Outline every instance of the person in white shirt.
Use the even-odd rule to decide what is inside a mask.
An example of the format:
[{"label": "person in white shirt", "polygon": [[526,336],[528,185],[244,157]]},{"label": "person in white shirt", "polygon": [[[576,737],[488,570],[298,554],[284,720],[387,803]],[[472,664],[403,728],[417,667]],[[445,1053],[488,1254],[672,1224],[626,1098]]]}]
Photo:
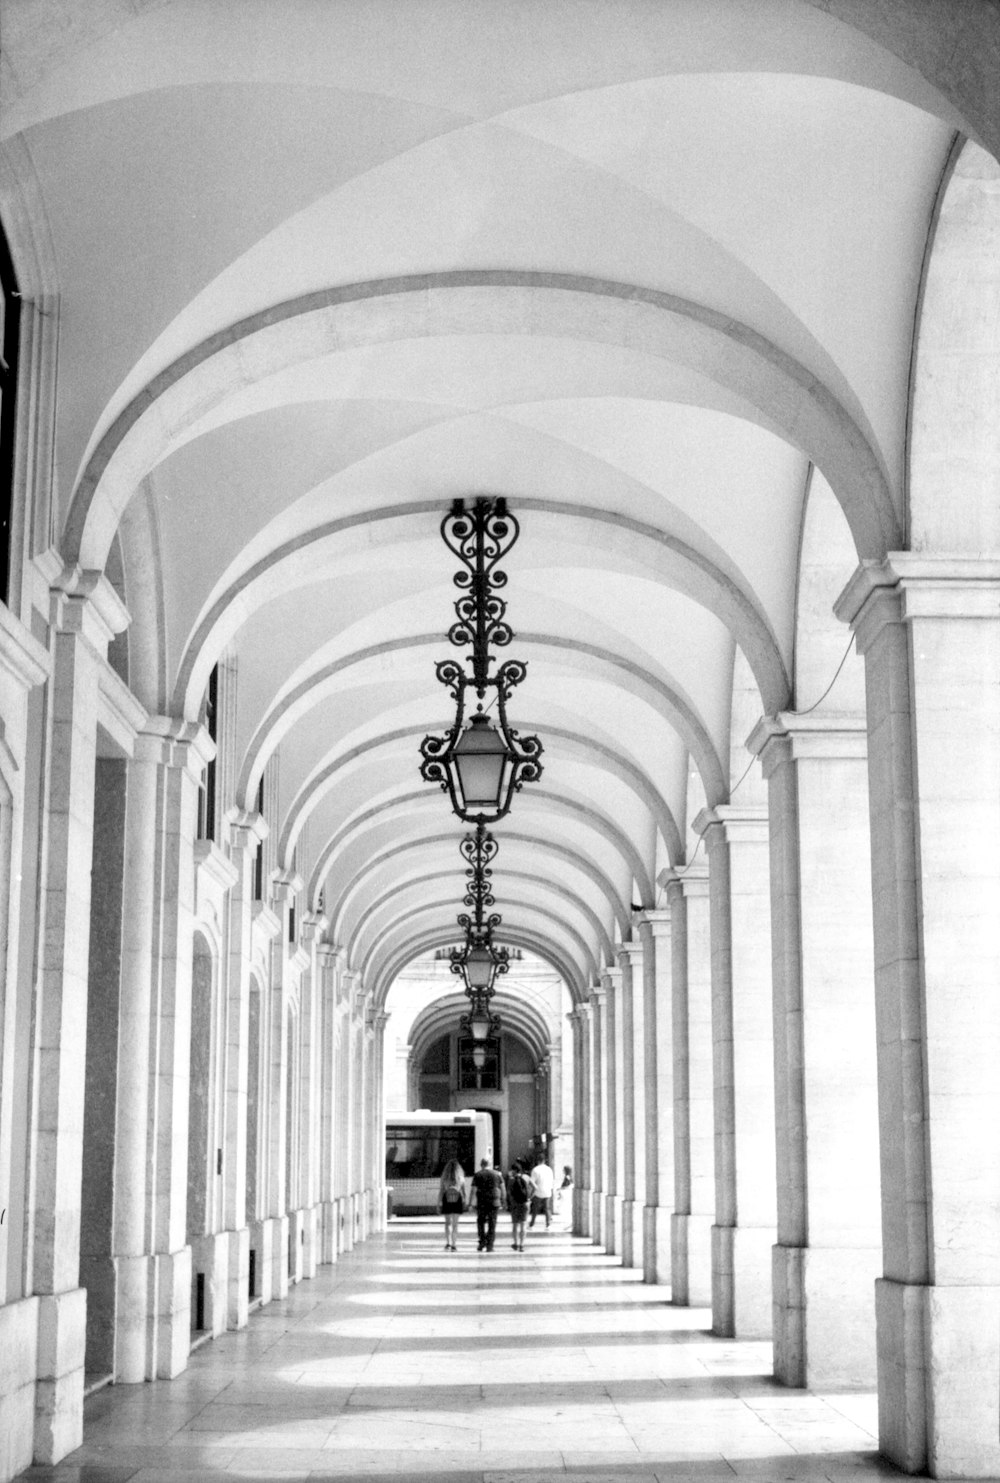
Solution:
[{"label": "person in white shirt", "polygon": [[534,1226],[536,1218],[539,1214],[544,1214],[546,1231],[550,1227],[552,1216],[552,1208],[554,1188],[554,1174],[551,1167],[540,1158],[531,1173],[533,1192],[529,1228]]}]

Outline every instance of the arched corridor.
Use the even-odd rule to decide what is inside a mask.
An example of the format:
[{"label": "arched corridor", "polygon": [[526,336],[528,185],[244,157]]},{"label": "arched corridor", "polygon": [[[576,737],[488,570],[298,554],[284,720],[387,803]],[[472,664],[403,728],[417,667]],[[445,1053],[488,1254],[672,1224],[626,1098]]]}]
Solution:
[{"label": "arched corridor", "polygon": [[472,1221],[466,1219],[455,1256],[441,1252],[439,1221],[398,1221],[311,1283],[254,1315],[248,1327],[198,1350],[184,1376],[169,1385],[103,1391],[87,1403],[84,1442],[70,1469],[32,1468],[33,1483],[76,1477],[76,1465],[119,1483],[255,1478],[444,1479],[488,1483],[568,1477],[612,1483],[617,1480],[768,1478],[863,1483],[891,1472],[875,1458],[876,1406],[872,1394],[792,1395],[770,1375],[770,1345],[712,1337],[708,1311],[671,1307],[663,1294],[588,1242],[559,1228],[530,1238],[523,1258],[510,1250],[506,1223],[492,1257],[476,1254]]},{"label": "arched corridor", "polygon": [[[565,1331],[613,1310],[662,1323],[640,1383],[692,1358],[733,1355],[778,1414],[854,1417],[855,1396],[886,1465],[940,1479],[1000,1477],[1000,4],[986,0],[0,0],[0,1483],[34,1465],[78,1467],[86,1413],[184,1415],[212,1367],[308,1339],[309,1307],[363,1309],[401,1334],[417,1315],[392,1293],[432,1291],[442,1254],[411,1252],[388,1218],[510,1181],[537,1218],[562,1180],[573,1193],[568,1268],[533,1253],[512,1288],[541,1311],[597,1271],[605,1297],[563,1314]],[[489,1308],[490,1279],[462,1254],[449,1323]],[[642,1414],[651,1429],[702,1423],[665,1384]],[[751,1432],[764,1424],[750,1392],[721,1399]],[[435,1334],[401,1352],[431,1380]]]}]

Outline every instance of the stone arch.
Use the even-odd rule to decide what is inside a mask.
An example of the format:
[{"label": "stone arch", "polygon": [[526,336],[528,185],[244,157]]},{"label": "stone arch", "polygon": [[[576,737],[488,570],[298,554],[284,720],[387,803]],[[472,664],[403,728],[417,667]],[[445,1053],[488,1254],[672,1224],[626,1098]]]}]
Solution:
[{"label": "stone arch", "polygon": [[[429,535],[429,518],[439,519],[442,510],[438,501],[415,501],[406,505],[386,506],[333,520],[282,543],[233,579],[204,612],[186,644],[178,668],[171,706],[193,715],[201,701],[211,669],[248,614],[273,597],[334,575],[335,563],[370,547],[374,530],[384,531],[387,522],[397,522],[398,539],[416,540]],[[788,694],[788,679],[777,638],[745,578],[730,563],[728,568],[674,535],[623,514],[537,498],[519,498],[518,511],[561,522],[572,521],[591,543],[597,541],[626,570],[633,564],[654,565],[658,579],[707,609],[723,623],[751,661],[766,708],[780,708]],[[689,706],[680,708],[680,718],[685,725]]]},{"label": "stone arch", "polygon": [[996,498],[1000,470],[1000,351],[995,330],[1000,307],[1000,268],[996,248],[1000,227],[1000,164],[973,142],[958,142],[952,152],[942,180],[925,257],[911,378],[911,402],[908,435],[907,521],[909,550],[977,556],[1000,549],[1000,501]]},{"label": "stone arch", "polygon": [[230,388],[343,346],[449,333],[549,334],[632,346],[698,371],[745,401],[823,469],[844,507],[861,556],[878,557],[898,542],[898,525],[886,472],[868,432],[812,373],[755,331],[715,311],[664,292],[578,275],[486,269],[409,276],[326,289],[271,306],[207,338],[158,374],[116,417],[93,449],[74,492],[61,546],[68,561],[102,570],[114,530],[142,478],[168,452],[176,436],[208,410],[221,404]]},{"label": "stone arch", "polygon": [[[563,728],[521,717],[518,725],[523,732],[542,731],[549,739],[558,738],[572,752],[589,761],[597,759],[604,770],[625,784],[652,816],[663,839],[671,863],[675,863],[682,857],[683,843],[673,815],[652,782],[642,770],[606,745]],[[340,755],[307,780],[289,806],[278,842],[279,868],[290,869],[297,839],[311,811],[336,783],[338,774],[354,762],[366,759],[383,747],[391,746],[402,740],[413,740],[416,756],[416,742],[425,732],[425,727],[409,727],[385,733]]]},{"label": "stone arch", "polygon": [[[529,906],[532,913],[563,933],[572,942],[581,961],[595,975],[598,971],[598,961],[578,929],[553,911],[533,900]],[[408,922],[427,917],[429,913],[440,914],[440,918],[446,919],[447,913],[455,908],[455,898],[452,893],[446,897],[426,901],[408,911],[397,913],[394,924],[395,933],[404,930]],[[383,948],[384,939],[374,942],[355,966],[367,982],[370,967],[375,957]],[[526,907],[529,903],[515,899],[509,892],[507,898],[513,908]],[[505,924],[503,937],[513,943],[512,931],[508,931]],[[437,931],[439,937],[449,937],[448,931],[439,927]],[[457,936],[456,932],[450,935],[452,940]]]},{"label": "stone arch", "polygon": [[[562,662],[588,667],[594,662],[608,669],[617,683],[651,702],[677,731],[697,763],[712,807],[725,795],[725,774],[714,744],[693,703],[679,687],[668,684],[633,661],[582,641],[519,631],[518,646],[548,648],[557,651]],[[245,808],[252,804],[265,764],[282,737],[340,682],[341,677],[353,668],[385,655],[419,646],[441,646],[441,634],[428,634],[396,639],[355,652],[326,664],[276,701],[256,728],[245,752],[236,793]],[[663,828],[664,838],[670,839],[670,826]],[[526,730],[534,723],[521,723]]]},{"label": "stone arch", "polygon": [[[631,919],[631,903],[625,903],[608,879],[593,862],[572,849],[542,837],[505,829],[504,838],[513,843],[525,844],[533,848],[542,848],[558,856],[593,882],[603,894],[614,915],[620,934],[626,933]],[[330,933],[336,941],[347,899],[365,878],[366,874],[392,859],[397,859],[401,851],[396,843],[370,858],[363,873],[351,880],[340,897],[329,905]],[[424,849],[437,843],[447,841],[449,845],[454,845],[456,837],[452,832],[428,837],[422,836],[406,844],[405,849]]]},{"label": "stone arch", "polygon": [[[375,965],[370,980],[373,1003],[377,1008],[383,1007],[388,990],[406,964],[424,952],[446,944],[446,935],[439,927],[418,932],[403,943],[384,963]],[[505,934],[511,945],[527,949],[543,959],[563,980],[574,1002],[579,1002],[586,994],[586,982],[560,952],[540,936],[523,928],[516,928]]]}]

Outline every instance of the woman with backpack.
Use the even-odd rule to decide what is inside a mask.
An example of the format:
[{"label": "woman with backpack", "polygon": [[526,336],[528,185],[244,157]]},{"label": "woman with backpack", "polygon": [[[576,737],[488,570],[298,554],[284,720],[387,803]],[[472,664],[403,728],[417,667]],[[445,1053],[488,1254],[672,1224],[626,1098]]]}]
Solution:
[{"label": "woman with backpack", "polygon": [[532,1181],[524,1171],[520,1163],[516,1161],[511,1168],[508,1183],[508,1201],[512,1222],[513,1249],[523,1252],[525,1228],[532,1194]]},{"label": "woman with backpack", "polygon": [[437,1212],[444,1215],[445,1231],[445,1250],[457,1251],[457,1241],[459,1218],[467,1204],[464,1171],[460,1161],[453,1159],[446,1164],[441,1175],[437,1205]]}]

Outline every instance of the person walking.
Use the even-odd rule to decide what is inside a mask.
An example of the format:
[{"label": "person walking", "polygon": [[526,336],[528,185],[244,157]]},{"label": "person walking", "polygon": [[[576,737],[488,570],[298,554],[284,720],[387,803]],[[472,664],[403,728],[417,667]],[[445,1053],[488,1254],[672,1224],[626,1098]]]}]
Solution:
[{"label": "person walking", "polygon": [[573,1220],[573,1180],[572,1167],[566,1164],[563,1168],[563,1176],[562,1181],[555,1195],[554,1203],[561,1219],[567,1228],[571,1228]]},{"label": "person walking", "polygon": [[467,1201],[464,1171],[460,1162],[454,1159],[446,1164],[441,1176],[437,1204],[437,1212],[444,1215],[445,1237],[445,1250],[457,1251],[457,1241],[459,1218],[467,1206]]},{"label": "person walking", "polygon": [[504,1203],[505,1195],[503,1178],[499,1171],[490,1167],[488,1160],[484,1158],[472,1181],[476,1202],[478,1242],[478,1251],[491,1252],[494,1248],[497,1216]]},{"label": "person walking", "polygon": [[531,1173],[533,1188],[529,1228],[533,1227],[539,1214],[544,1214],[546,1231],[550,1227],[552,1216],[552,1200],[554,1189],[554,1171],[540,1156]]},{"label": "person walking", "polygon": [[533,1192],[532,1180],[523,1169],[520,1161],[515,1161],[511,1168],[507,1188],[508,1205],[512,1222],[512,1244],[514,1250],[523,1252],[525,1228]]}]

